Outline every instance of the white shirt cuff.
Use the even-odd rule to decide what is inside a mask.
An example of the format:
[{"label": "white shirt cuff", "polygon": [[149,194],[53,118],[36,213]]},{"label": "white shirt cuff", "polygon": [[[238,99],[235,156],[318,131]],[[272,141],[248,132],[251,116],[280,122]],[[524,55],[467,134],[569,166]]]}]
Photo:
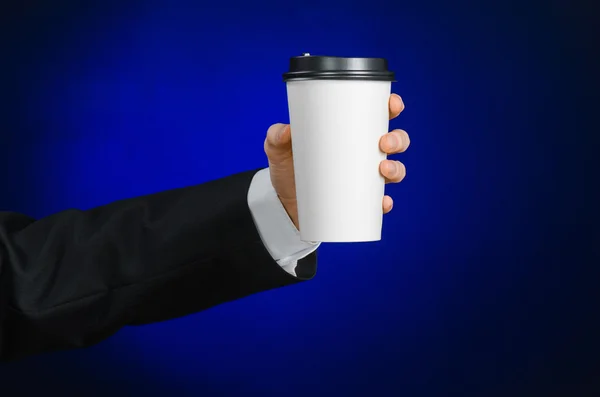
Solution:
[{"label": "white shirt cuff", "polygon": [[289,273],[296,277],[295,269],[298,261],[316,250],[320,244],[301,241],[299,232],[289,217],[271,183],[268,167],[257,172],[253,178],[248,193],[248,204],[260,237],[267,250],[278,264]]}]

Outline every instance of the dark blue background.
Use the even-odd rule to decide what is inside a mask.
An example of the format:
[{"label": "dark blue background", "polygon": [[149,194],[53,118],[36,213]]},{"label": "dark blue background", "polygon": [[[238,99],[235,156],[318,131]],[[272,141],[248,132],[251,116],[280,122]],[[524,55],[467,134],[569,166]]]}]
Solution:
[{"label": "dark blue background", "polygon": [[588,52],[595,48],[591,2],[489,2],[483,5],[442,2],[414,5],[398,2],[257,2],[132,1],[17,2],[0,13],[3,45],[0,57],[1,208],[40,217],[72,207],[88,208],[119,199],[200,182],[267,165],[261,146],[269,124],[288,121],[283,74],[289,57],[302,53],[386,57],[399,78],[393,89],[405,99],[406,111],[390,125],[411,133],[411,150],[397,157],[407,165],[408,175],[404,182],[386,189],[395,198],[395,210],[385,218],[383,241],[374,244],[322,245],[318,276],[311,282],[261,294],[174,321],[120,331],[118,335],[90,349],[41,356],[0,367],[0,395],[17,396],[52,391],[66,395],[261,396],[430,396],[592,395],[600,390],[597,308],[592,292],[599,279],[581,276],[585,265],[599,266],[600,237],[595,216],[593,132],[599,129],[586,115],[598,107],[590,73],[598,66]]}]

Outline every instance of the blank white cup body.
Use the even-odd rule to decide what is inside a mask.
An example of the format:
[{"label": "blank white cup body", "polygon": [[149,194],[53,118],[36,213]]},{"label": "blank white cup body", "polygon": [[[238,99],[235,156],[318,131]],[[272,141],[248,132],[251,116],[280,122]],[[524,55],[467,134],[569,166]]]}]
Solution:
[{"label": "blank white cup body", "polygon": [[293,80],[287,82],[287,90],[292,140],[300,234],[302,241],[327,242],[363,242],[380,240],[383,217],[382,202],[384,195],[385,180],[380,173],[380,162],[387,157],[380,149],[379,142],[382,136],[388,132],[389,123],[388,106],[392,83],[387,81],[349,80],[315,80]]}]

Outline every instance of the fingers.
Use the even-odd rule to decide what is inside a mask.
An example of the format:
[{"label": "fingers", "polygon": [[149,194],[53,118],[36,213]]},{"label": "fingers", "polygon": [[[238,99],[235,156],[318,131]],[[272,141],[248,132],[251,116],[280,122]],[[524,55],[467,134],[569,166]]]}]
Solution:
[{"label": "fingers", "polygon": [[401,162],[392,160],[383,160],[380,165],[380,171],[386,180],[386,183],[397,183],[401,181],[405,178],[406,174],[406,168]]},{"label": "fingers", "polygon": [[290,125],[278,123],[273,125],[268,129],[266,138],[264,144],[264,149],[270,161],[280,161],[292,156],[291,135]]},{"label": "fingers", "polygon": [[387,196],[384,196],[382,205],[384,214],[388,213],[392,210],[393,206],[393,199],[389,196],[385,195]]},{"label": "fingers", "polygon": [[269,145],[275,148],[284,145],[290,141],[289,125],[287,124],[278,123],[270,126],[267,132],[265,143],[267,145]]},{"label": "fingers", "polygon": [[380,149],[384,152],[388,154],[392,154],[401,153],[407,150],[410,144],[410,140],[409,136],[406,131],[398,129],[399,130],[394,130],[383,136],[380,141]]},{"label": "fingers", "polygon": [[404,103],[402,99],[399,95],[395,94],[390,95],[389,106],[389,116],[390,120],[395,118],[396,117],[403,111],[405,107]]}]

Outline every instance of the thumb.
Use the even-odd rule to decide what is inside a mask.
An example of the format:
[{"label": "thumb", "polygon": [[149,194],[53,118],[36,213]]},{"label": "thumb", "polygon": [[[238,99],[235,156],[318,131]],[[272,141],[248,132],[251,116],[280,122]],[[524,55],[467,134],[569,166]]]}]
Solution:
[{"label": "thumb", "polygon": [[271,126],[268,130],[264,146],[265,152],[271,161],[282,160],[290,156],[292,152],[291,141],[291,134],[290,125],[278,123]]}]

